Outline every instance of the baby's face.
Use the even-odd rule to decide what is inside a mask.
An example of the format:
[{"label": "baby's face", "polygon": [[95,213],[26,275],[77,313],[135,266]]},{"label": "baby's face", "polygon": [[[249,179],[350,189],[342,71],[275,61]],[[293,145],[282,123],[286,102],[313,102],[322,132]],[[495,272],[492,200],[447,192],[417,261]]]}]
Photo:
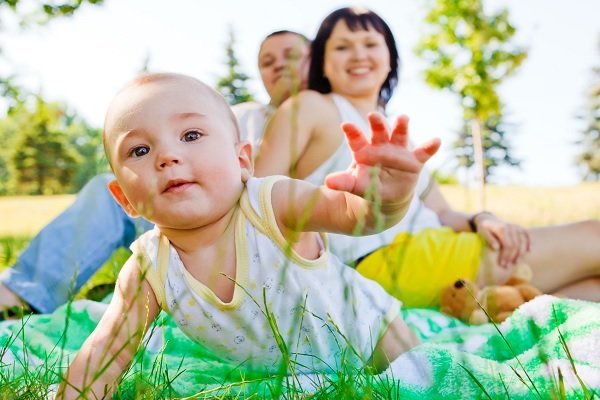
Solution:
[{"label": "baby's face", "polygon": [[170,78],[131,86],[119,93],[110,106],[105,123],[107,153],[111,160],[116,177],[127,204],[120,203],[132,214],[140,214],[163,228],[190,229],[207,224],[225,215],[236,203],[243,187],[242,172],[244,168],[250,168],[244,154],[250,151],[246,144],[238,143],[236,128],[227,111],[227,105],[220,102],[216,95],[192,79]]}]

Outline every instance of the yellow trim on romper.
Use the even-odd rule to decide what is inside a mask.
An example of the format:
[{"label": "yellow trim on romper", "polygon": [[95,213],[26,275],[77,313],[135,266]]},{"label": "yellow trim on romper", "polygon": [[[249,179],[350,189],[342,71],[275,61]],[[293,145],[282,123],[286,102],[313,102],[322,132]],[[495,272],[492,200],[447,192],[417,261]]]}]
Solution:
[{"label": "yellow trim on romper", "polygon": [[[224,302],[207,286],[198,280],[183,266],[183,271],[184,277],[192,291],[214,306],[222,310],[229,310],[234,309],[240,306],[245,296],[245,292],[240,286],[244,288],[247,286],[249,273],[248,262],[249,258],[248,255],[245,231],[245,221],[239,207],[235,211],[233,218],[235,225],[235,233],[234,233],[236,253],[236,275],[234,281],[234,292],[231,302]],[[168,256],[166,260],[160,258],[161,252],[170,253],[168,252],[177,250],[172,250],[169,242],[163,234],[161,237],[167,240],[161,240],[161,246],[159,252],[159,264],[161,260],[168,267]],[[164,268],[163,282],[166,282],[166,267],[159,265],[159,269]]]},{"label": "yellow trim on romper", "polygon": [[282,176],[272,176],[264,178],[259,189],[259,206],[263,215],[262,219],[252,207],[247,193],[245,191],[240,201],[240,205],[246,216],[255,227],[273,241],[284,254],[301,267],[310,269],[327,267],[328,263],[328,255],[329,249],[326,237],[323,233],[319,233],[323,243],[323,250],[320,256],[313,260],[302,257],[297,253],[284,237],[279,228],[273,210],[271,199],[272,188],[277,181],[289,178]]}]

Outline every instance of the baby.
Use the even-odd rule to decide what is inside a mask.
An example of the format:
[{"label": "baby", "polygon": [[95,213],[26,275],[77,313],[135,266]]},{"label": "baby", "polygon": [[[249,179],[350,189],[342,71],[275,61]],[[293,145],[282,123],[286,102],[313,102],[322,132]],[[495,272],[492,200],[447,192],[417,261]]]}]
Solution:
[{"label": "baby", "polygon": [[195,78],[176,74],[150,74],[137,78],[118,93],[109,106],[104,125],[104,146],[117,180],[109,184],[110,191],[129,215],[145,217],[155,223],[155,228],[141,236],[131,247],[133,252],[119,274],[114,296],[99,324],[77,354],[59,387],[57,398],[100,397],[112,392],[141,344],[144,334],[161,309],[169,313],[184,333],[224,358],[275,373],[284,362],[297,373],[325,372],[340,365],[341,360],[370,365],[377,371],[384,370],[396,357],[417,344],[417,339],[399,316],[400,304],[378,285],[345,266],[328,251],[323,232],[351,234],[360,223],[371,233],[393,225],[404,215],[423,164],[439,149],[439,139],[409,151],[407,117],[399,117],[390,135],[381,115],[370,114],[371,141],[352,123],[342,126],[355,160],[348,170],[330,175],[322,187],[284,177],[252,178],[253,169],[250,143],[240,141],[235,118],[223,97]]}]

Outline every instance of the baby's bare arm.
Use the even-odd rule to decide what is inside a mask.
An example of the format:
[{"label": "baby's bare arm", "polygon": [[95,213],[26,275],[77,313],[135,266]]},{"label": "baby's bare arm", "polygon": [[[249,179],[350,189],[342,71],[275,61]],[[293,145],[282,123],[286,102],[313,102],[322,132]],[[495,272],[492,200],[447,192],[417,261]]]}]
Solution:
[{"label": "baby's bare arm", "polygon": [[159,307],[155,297],[149,284],[142,276],[137,260],[132,255],[120,272],[113,298],[97,327],[83,345],[70,366],[60,385],[56,398],[61,399],[90,398],[110,398],[110,394],[114,391],[121,375],[126,369],[134,356],[149,325],[158,315]]},{"label": "baby's bare arm", "polygon": [[373,233],[391,226],[401,220],[409,205],[418,176],[425,162],[438,150],[440,142],[436,139],[412,150],[408,149],[408,120],[405,116],[398,118],[390,135],[381,115],[374,113],[369,116],[371,131],[370,143],[354,124],[346,124],[342,126],[354,159],[353,164],[345,171],[332,174],[326,178],[326,187],[316,187],[306,182],[291,180],[278,182],[273,189],[273,204],[278,221],[283,229],[306,231],[323,231],[350,234],[355,233],[356,223],[364,223],[363,233]]},{"label": "baby's bare arm", "polygon": [[370,362],[378,373],[386,369],[390,363],[403,353],[418,345],[420,342],[416,335],[408,326],[401,317],[398,316],[391,322],[386,331],[377,344],[372,355]]}]

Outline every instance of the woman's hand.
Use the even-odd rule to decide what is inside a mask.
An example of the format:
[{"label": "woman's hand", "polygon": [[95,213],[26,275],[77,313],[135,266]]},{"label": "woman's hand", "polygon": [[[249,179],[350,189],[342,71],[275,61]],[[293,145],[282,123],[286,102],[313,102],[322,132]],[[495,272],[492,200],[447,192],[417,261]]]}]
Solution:
[{"label": "woman's hand", "polygon": [[484,238],[491,249],[498,252],[498,257],[497,262],[500,267],[507,268],[520,262],[526,253],[530,251],[531,243],[529,233],[525,228],[520,225],[506,222],[489,213],[483,213],[476,216],[474,221],[477,228],[477,233]]}]

